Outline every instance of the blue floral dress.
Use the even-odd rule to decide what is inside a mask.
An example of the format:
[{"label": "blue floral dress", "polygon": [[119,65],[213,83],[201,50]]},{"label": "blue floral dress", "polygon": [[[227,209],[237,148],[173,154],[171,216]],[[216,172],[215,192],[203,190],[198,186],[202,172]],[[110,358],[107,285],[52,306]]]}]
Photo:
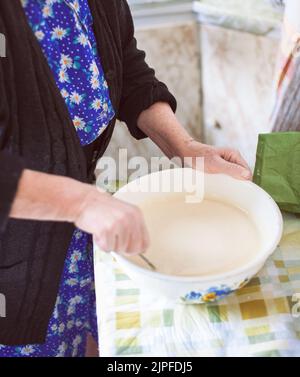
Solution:
[{"label": "blue floral dress", "polygon": [[[68,108],[80,141],[83,146],[91,143],[99,137],[114,116],[114,110],[109,95],[108,86],[105,79],[92,28],[92,17],[87,0],[21,0],[28,21],[39,42]],[[0,357],[70,357],[80,357],[85,355],[86,338],[89,331],[97,341],[97,327],[93,268],[92,237],[88,234],[76,229],[73,235],[67,255],[54,312],[49,324],[46,342],[42,345],[6,346],[0,344]]]}]

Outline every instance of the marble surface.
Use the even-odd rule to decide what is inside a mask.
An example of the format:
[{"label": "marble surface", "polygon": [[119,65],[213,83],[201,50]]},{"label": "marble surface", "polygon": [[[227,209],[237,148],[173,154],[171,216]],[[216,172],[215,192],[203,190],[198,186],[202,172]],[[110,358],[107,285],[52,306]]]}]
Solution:
[{"label": "marble surface", "polygon": [[217,25],[226,28],[249,32],[258,35],[274,37],[278,38],[280,36],[283,13],[283,7],[279,6],[274,6],[271,0],[199,0],[195,2],[195,10],[198,14],[199,23],[206,24]]},{"label": "marble surface", "polygon": [[139,25],[147,24],[147,16],[155,15],[152,21],[167,19],[177,11],[180,12],[182,17],[184,12],[193,11],[195,16],[201,24],[208,24],[221,26],[226,28],[244,31],[259,35],[265,35],[278,38],[280,35],[283,10],[283,0],[183,0],[129,0],[131,7]]},{"label": "marble surface", "polygon": [[204,24],[201,28],[202,73],[204,100],[203,104],[205,136],[206,142],[220,146],[230,146],[240,150],[252,167],[254,165],[258,133],[269,132],[271,127],[269,120],[273,104],[275,80],[274,79],[279,41],[273,39],[233,30],[226,30],[222,28]]},{"label": "marble surface", "polygon": [[[201,121],[202,121],[200,88],[200,66],[198,25],[194,22],[190,22],[182,25],[169,26],[144,30],[137,30],[136,35],[138,42],[138,47],[147,51],[147,61],[149,65],[155,68],[157,77],[162,81],[166,83],[170,90],[178,100],[178,107],[177,116],[183,125],[194,137],[201,138],[202,134]],[[118,123],[108,150],[105,155],[112,156],[117,160],[119,148],[127,148],[129,158],[135,156],[145,156],[149,161],[151,156],[160,156],[162,155],[158,148],[149,140],[136,141],[130,135],[125,124]]]},{"label": "marble surface", "polygon": [[147,9],[160,8],[175,4],[176,5],[186,3],[193,3],[193,0],[128,0],[128,4],[129,3],[132,10],[134,11],[137,9]]},{"label": "marble surface", "polygon": [[153,28],[153,27],[170,25],[172,26],[185,23],[189,21],[197,21],[197,15],[194,11],[194,0],[147,0],[149,1],[141,0],[131,0],[130,4],[136,27],[140,29]]}]

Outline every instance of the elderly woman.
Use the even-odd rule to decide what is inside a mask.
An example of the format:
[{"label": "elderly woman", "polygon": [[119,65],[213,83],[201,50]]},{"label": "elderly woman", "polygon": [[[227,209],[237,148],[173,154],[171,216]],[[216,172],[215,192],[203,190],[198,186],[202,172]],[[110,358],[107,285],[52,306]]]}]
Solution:
[{"label": "elderly woman", "polygon": [[170,157],[176,156],[205,157],[205,170],[212,173],[223,172],[242,179],[249,179],[251,174],[245,162],[238,153],[229,149],[216,149],[193,140],[180,125],[175,116],[176,101],[163,83],[159,82],[144,60],[145,54],[137,49],[132,19],[126,0],[11,0],[0,2],[0,33],[5,35],[7,43],[7,58],[0,59],[0,230],[0,292],[6,300],[6,316],[0,320],[0,356],[84,356],[87,336],[90,332],[97,340],[96,327],[95,298],[93,284],[92,235],[96,239],[102,249],[128,253],[139,253],[145,251],[149,242],[143,219],[139,210],[99,191],[91,185],[96,162],[103,154],[110,140],[116,119],[125,121],[133,137],[140,139],[148,136]]}]

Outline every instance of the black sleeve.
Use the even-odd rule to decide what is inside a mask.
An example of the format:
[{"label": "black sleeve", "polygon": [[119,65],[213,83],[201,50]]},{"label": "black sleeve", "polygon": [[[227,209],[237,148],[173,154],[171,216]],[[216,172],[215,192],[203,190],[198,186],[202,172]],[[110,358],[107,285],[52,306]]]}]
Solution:
[{"label": "black sleeve", "polygon": [[0,152],[0,234],[4,231],[8,218],[13,201],[16,194],[20,177],[24,168],[22,160],[14,156],[7,152]]},{"label": "black sleeve", "polygon": [[134,26],[132,16],[128,4],[126,0],[120,1],[120,12],[123,41],[123,88],[118,117],[122,121],[126,123],[131,134],[137,139],[141,139],[147,136],[138,128],[137,123],[138,118],[141,113],[155,103],[160,101],[169,103],[175,113],[177,105],[176,100],[169,91],[166,85],[158,80],[155,76],[155,71],[146,64],[145,57],[145,52],[138,49],[136,40],[134,36]]},{"label": "black sleeve", "polygon": [[2,70],[2,66],[0,63],[0,234],[4,231],[7,223],[11,207],[18,187],[18,183],[24,168],[23,162],[21,158],[10,153],[6,148],[6,144],[5,140],[9,131],[10,124],[8,100],[6,95],[5,88],[3,84],[4,80],[4,75]]}]

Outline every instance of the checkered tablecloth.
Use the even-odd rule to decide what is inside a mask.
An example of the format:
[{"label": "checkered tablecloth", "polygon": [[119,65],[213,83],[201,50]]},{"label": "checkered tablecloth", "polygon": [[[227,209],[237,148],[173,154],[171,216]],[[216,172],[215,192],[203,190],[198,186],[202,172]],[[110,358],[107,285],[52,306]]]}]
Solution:
[{"label": "checkered tablecloth", "polygon": [[204,305],[193,305],[175,304],[164,298],[154,297],[141,291],[122,271],[110,256],[99,252],[95,252],[96,287],[99,324],[100,356],[268,356],[300,356],[300,304],[300,274],[300,219],[290,215],[285,215],[284,233],[280,245],[261,271],[246,287],[222,300]]}]

